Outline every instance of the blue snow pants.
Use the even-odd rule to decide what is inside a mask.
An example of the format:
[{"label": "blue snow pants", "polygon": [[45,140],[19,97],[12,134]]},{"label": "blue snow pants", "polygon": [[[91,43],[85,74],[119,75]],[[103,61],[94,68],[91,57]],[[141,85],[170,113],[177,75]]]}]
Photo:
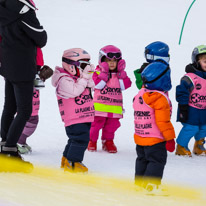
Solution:
[{"label": "blue snow pants", "polygon": [[69,138],[67,144],[63,153],[63,156],[67,158],[69,161],[76,162],[82,162],[83,160],[84,154],[89,142],[89,137],[90,133],[91,123],[78,123],[80,124],[76,124],[65,127],[67,135]]},{"label": "blue snow pants", "polygon": [[192,125],[184,123],[182,123],[183,127],[180,132],[176,140],[177,144],[178,144],[188,149],[188,145],[191,138],[194,136],[195,140],[197,141],[204,138],[205,136],[206,138],[206,125],[199,125],[201,126],[196,125]]}]

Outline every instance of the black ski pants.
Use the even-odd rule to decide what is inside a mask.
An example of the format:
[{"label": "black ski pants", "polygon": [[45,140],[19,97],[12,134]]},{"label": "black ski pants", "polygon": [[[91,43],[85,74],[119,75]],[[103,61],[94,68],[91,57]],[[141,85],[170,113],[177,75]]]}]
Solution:
[{"label": "black ski pants", "polygon": [[5,79],[5,99],[4,106],[1,119],[1,135],[2,141],[6,141],[6,145],[4,146],[11,147],[15,147],[21,135],[25,125],[27,121],[30,117],[32,112],[33,87],[33,81],[15,82]]},{"label": "black ski pants", "polygon": [[137,154],[135,172],[135,176],[136,180],[140,178],[146,179],[149,178],[155,178],[155,182],[156,180],[157,184],[161,184],[161,180],[163,176],[163,174],[164,168],[166,164],[167,158],[166,142],[162,142],[151,146],[144,146],[136,145],[136,150]]},{"label": "black ski pants", "polygon": [[85,149],[86,151],[89,141],[90,133],[91,123],[78,123],[80,124],[76,124],[68,126],[64,129],[66,129],[66,133],[69,139],[65,148],[63,155],[65,157],[70,161],[75,162],[82,162],[84,157]]}]

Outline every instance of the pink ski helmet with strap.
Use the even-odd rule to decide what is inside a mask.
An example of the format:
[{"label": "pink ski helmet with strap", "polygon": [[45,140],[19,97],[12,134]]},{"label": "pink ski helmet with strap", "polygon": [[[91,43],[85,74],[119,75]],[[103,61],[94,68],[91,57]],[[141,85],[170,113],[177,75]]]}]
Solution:
[{"label": "pink ski helmet with strap", "polygon": [[87,65],[90,65],[90,58],[91,58],[88,52],[80,48],[74,48],[66,50],[65,50],[62,57],[62,64],[63,68],[67,70],[69,67],[74,66],[75,66],[76,72],[76,76],[79,76],[80,74],[80,73],[79,69],[83,70]]},{"label": "pink ski helmet with strap", "polygon": [[111,45],[108,45],[100,49],[99,54],[99,64],[103,62],[104,60],[104,58],[112,59],[114,58],[118,60],[120,60],[122,58],[122,54],[120,49],[115,46]]}]

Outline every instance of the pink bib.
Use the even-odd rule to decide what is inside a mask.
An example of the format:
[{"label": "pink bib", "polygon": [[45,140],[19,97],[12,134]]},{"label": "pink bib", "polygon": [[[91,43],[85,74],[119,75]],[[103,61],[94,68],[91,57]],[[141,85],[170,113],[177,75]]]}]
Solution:
[{"label": "pink bib", "polygon": [[150,107],[144,102],[143,98],[143,94],[147,92],[158,92],[165,96],[167,98],[169,105],[170,103],[170,101],[166,93],[160,91],[154,90],[147,90],[146,88],[142,88],[136,96],[135,96],[133,104],[134,112],[134,118],[135,130],[135,134],[142,137],[155,137],[160,139],[164,139],[164,138],[157,125],[155,119],[155,110]]},{"label": "pink bib", "polygon": [[31,116],[35,116],[38,115],[40,104],[40,95],[39,90],[34,89],[33,94],[33,103],[32,112]]},{"label": "pink bib", "polygon": [[114,105],[121,106],[123,105],[123,101],[121,88],[120,85],[119,80],[117,77],[116,73],[111,73],[111,77],[108,81],[103,89],[99,90],[100,89],[95,89],[94,96],[94,102],[109,105]]},{"label": "pink bib", "polygon": [[192,82],[194,86],[194,88],[190,94],[189,99],[189,106],[199,109],[206,109],[206,80],[193,73],[188,73],[184,76],[188,76]]},{"label": "pink bib", "polygon": [[93,122],[94,120],[94,110],[93,101],[90,90],[89,88],[86,88],[83,93],[79,96],[75,98],[73,98],[65,99],[58,96],[57,95],[58,101],[59,109],[61,116],[63,122],[65,123],[65,127],[74,124],[88,122]]}]

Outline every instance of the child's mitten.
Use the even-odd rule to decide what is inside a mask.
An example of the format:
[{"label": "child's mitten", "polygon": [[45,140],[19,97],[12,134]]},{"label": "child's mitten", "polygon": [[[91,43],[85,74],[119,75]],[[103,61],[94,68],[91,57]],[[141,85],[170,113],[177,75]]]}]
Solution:
[{"label": "child's mitten", "polygon": [[99,66],[101,69],[101,73],[99,74],[99,78],[106,82],[108,81],[109,66],[108,63],[104,62],[102,62]]},{"label": "child's mitten", "polygon": [[179,103],[179,115],[180,121],[184,123],[185,122],[187,121],[188,117],[188,105],[180,105]]},{"label": "child's mitten", "polygon": [[126,72],[124,71],[126,66],[126,63],[124,59],[122,59],[118,62],[117,69],[117,77],[120,79],[125,79],[127,76]]},{"label": "child's mitten", "polygon": [[94,65],[87,65],[83,71],[82,74],[82,76],[84,79],[88,79],[86,80],[92,79],[92,76],[94,72]]},{"label": "child's mitten", "polygon": [[166,142],[166,147],[167,151],[172,152],[175,150],[175,143],[174,139],[170,140]]}]

